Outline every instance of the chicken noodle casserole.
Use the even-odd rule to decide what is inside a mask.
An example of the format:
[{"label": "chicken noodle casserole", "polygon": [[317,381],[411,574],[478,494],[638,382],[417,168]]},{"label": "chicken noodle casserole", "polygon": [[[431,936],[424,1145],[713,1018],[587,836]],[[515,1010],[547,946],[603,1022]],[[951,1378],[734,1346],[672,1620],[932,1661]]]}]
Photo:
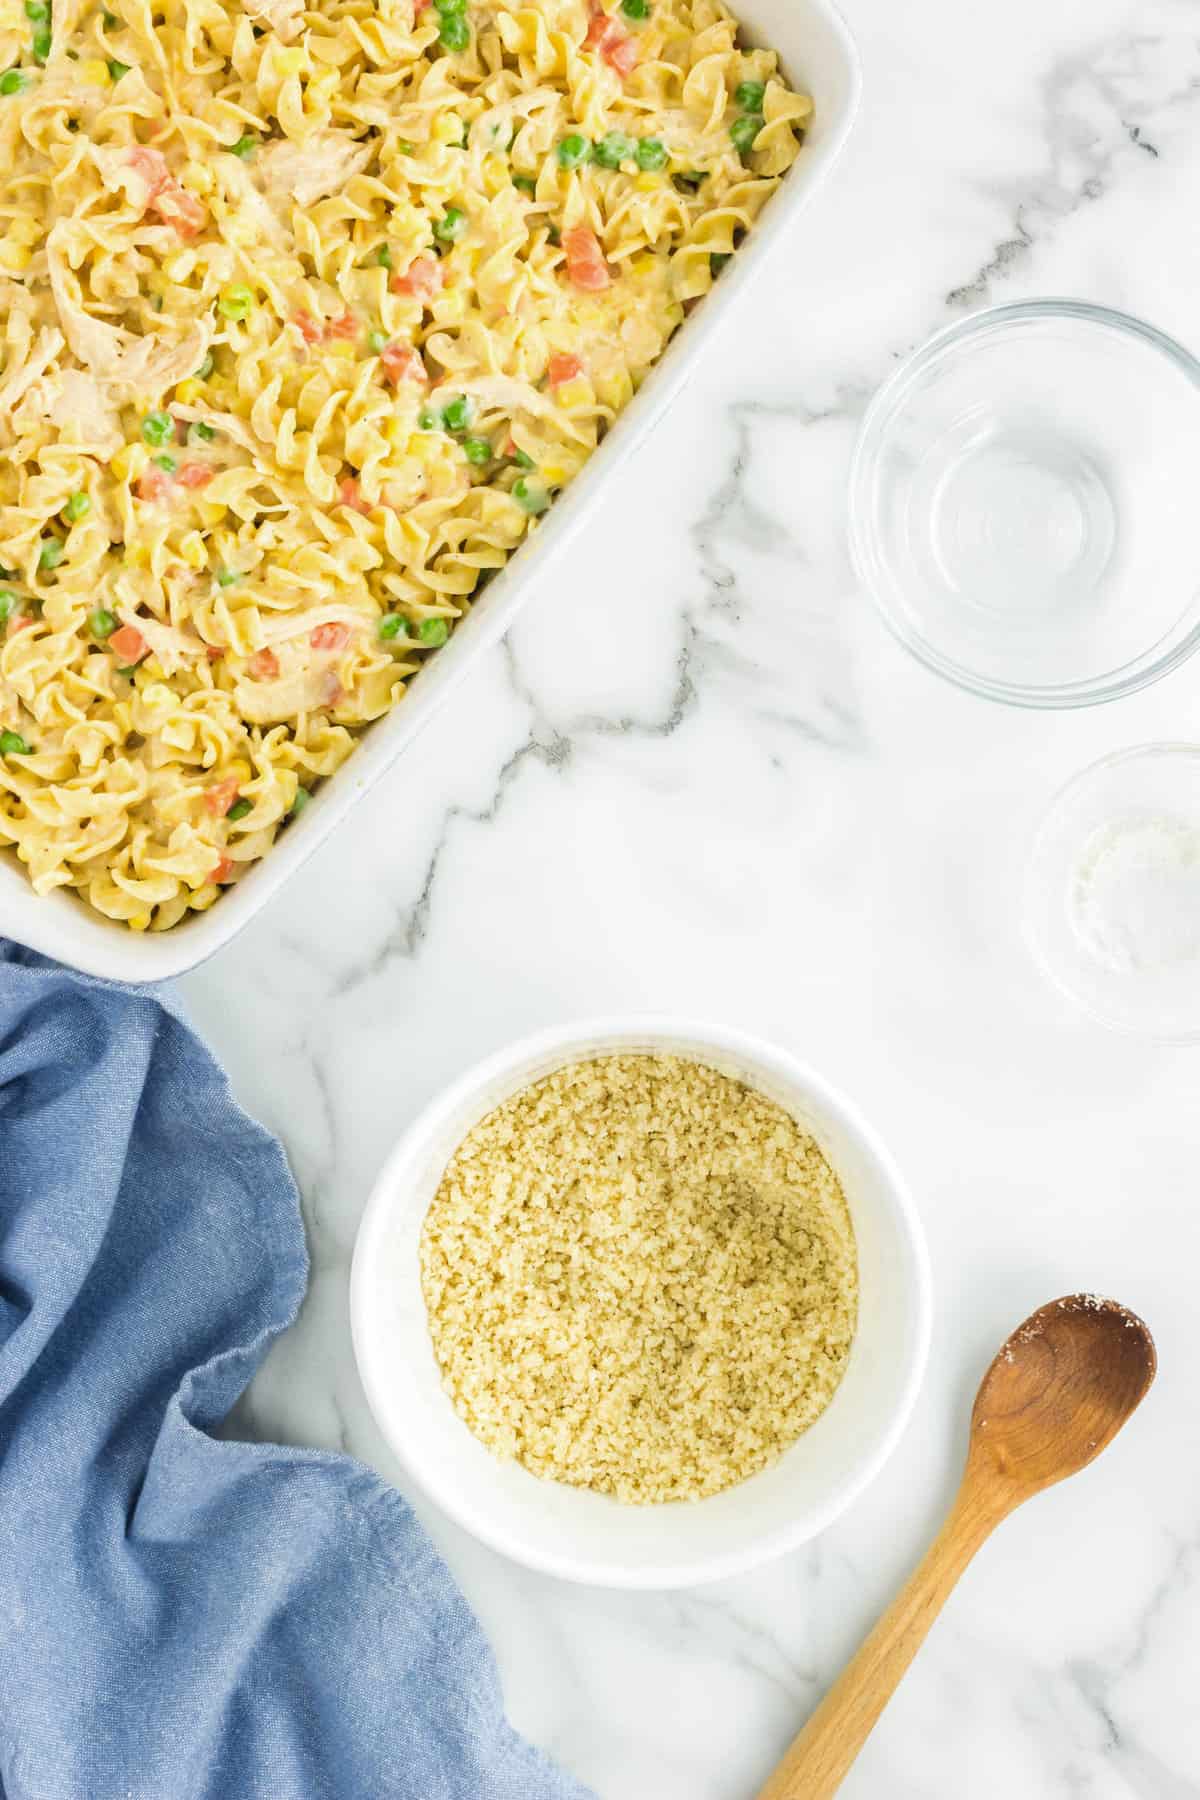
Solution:
[{"label": "chicken noodle casserole", "polygon": [[382,714],[588,456],[795,158],[811,103],[782,84],[771,51],[738,49],[734,20],[713,0],[534,0],[155,0],[1,0],[0,149],[7,174],[0,206],[0,841],[14,847],[39,893],[70,886],[101,912],[136,929],[170,927],[238,878]]},{"label": "chicken noodle casserole", "polygon": [[466,1425],[499,1456],[515,1458],[534,1474],[637,1503],[700,1499],[743,1480],[770,1464],[822,1414],[841,1380],[854,1332],[859,1298],[853,1225],[838,1178],[819,1148],[793,1117],[764,1096],[706,1065],[675,1057],[622,1054],[565,1067],[520,1092],[473,1128],[452,1158],[426,1218],[421,1245],[422,1282],[435,1352],[447,1392]]}]

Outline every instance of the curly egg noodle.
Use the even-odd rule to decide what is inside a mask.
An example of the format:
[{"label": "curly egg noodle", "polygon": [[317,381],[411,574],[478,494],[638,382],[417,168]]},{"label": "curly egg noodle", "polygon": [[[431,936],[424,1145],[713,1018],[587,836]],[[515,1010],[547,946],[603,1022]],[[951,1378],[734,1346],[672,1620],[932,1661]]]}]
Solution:
[{"label": "curly egg noodle", "polygon": [[812,106],[780,81],[772,51],[738,49],[735,22],[716,0],[609,0],[611,12],[573,0],[58,0],[0,0],[0,562],[0,832],[41,894],[63,886],[134,930],[169,928],[239,878],[405,688],[555,495],[573,478],[794,160]]}]

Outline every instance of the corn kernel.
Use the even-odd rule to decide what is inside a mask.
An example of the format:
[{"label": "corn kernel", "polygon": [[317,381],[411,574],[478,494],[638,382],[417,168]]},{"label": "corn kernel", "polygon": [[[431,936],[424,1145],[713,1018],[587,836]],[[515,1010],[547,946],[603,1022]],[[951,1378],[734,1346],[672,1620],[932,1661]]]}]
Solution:
[{"label": "corn kernel", "polygon": [[227,509],[224,503],[208,500],[200,500],[198,507],[201,518],[206,528],[213,528],[221,523],[226,513]]},{"label": "corn kernel", "polygon": [[435,141],[444,145],[458,146],[462,137],[462,124],[455,114],[448,110],[437,115],[433,122],[432,134]]},{"label": "corn kernel", "polygon": [[142,691],[142,699],[145,706],[156,711],[170,710],[174,704],[174,697],[169,687],[161,681],[150,681]]},{"label": "corn kernel", "polygon": [[403,421],[397,415],[392,415],[383,420],[382,433],[387,442],[393,447],[402,447],[408,436],[408,431]]},{"label": "corn kernel", "polygon": [[274,53],[274,66],[279,75],[284,77],[301,73],[306,65],[306,54],[302,47],[285,48],[276,46]]},{"label": "corn kernel", "polygon": [[137,932],[144,932],[150,926],[150,914],[145,912],[139,912],[130,916],[127,922],[129,928]]},{"label": "corn kernel", "polygon": [[195,404],[203,395],[203,385],[196,377],[190,377],[177,384],[175,391],[175,398],[178,403],[185,405]]},{"label": "corn kernel", "polygon": [[353,360],[357,358],[358,348],[356,344],[348,340],[341,339],[330,342],[326,347],[326,356],[346,360]]},{"label": "corn kernel", "polygon": [[595,395],[591,382],[585,377],[578,376],[561,383],[556,390],[556,398],[559,405],[567,409],[586,406],[594,403]]},{"label": "corn kernel", "polygon": [[134,481],[144,471],[149,459],[149,451],[142,444],[127,444],[111,458],[109,466],[115,478],[121,481]]},{"label": "corn kernel", "polygon": [[431,432],[410,434],[407,447],[408,453],[414,456],[424,465],[431,466],[442,458],[443,448],[436,435]]},{"label": "corn kernel", "polygon": [[509,166],[506,159],[498,154],[492,153],[484,159],[482,168],[485,190],[489,197],[495,196],[509,185]]},{"label": "corn kernel", "polygon": [[618,412],[632,397],[632,382],[627,372],[623,370],[597,378],[596,388],[598,396],[602,403]]},{"label": "corn kernel", "polygon": [[207,556],[203,539],[198,531],[192,530],[185,535],[179,546],[180,555],[190,568],[200,570],[206,566]]},{"label": "corn kernel", "polygon": [[163,676],[165,672],[157,657],[152,656],[145,659],[141,666],[146,673],[157,679]]},{"label": "corn kernel", "polygon": [[127,700],[121,700],[113,706],[113,716],[123,738],[132,728],[132,710],[130,704]]},{"label": "corn kernel", "polygon": [[565,465],[553,460],[544,460],[539,467],[539,472],[546,482],[552,486],[561,486],[569,479],[569,473]]},{"label": "corn kernel", "polygon": [[209,168],[203,163],[193,160],[185,164],[181,178],[184,185],[191,191],[199,195],[208,195],[213,189],[213,177]]},{"label": "corn kernel", "polygon": [[650,171],[642,171],[635,177],[635,186],[642,191],[654,191],[664,186],[664,178],[662,174]]},{"label": "corn kernel", "polygon": [[78,65],[76,72],[78,78],[86,85],[99,88],[107,88],[110,84],[110,77],[107,63],[103,60],[96,58],[82,60]]},{"label": "corn kernel", "polygon": [[136,567],[144,567],[148,565],[150,560],[150,553],[148,548],[144,543],[136,542],[126,547],[125,558],[128,563]]},{"label": "corn kernel", "polygon": [[34,245],[43,237],[45,227],[41,219],[36,217],[19,217],[11,221],[8,231],[9,238],[17,244]]},{"label": "corn kernel", "polygon": [[27,269],[32,259],[32,252],[28,247],[12,243],[6,238],[0,241],[0,266],[11,273],[20,273]]},{"label": "corn kernel", "polygon": [[466,310],[466,295],[461,285],[444,290],[435,302],[434,311],[438,322],[456,322],[464,319]]},{"label": "corn kernel", "polygon": [[655,272],[659,265],[658,259],[650,253],[642,253],[632,258],[629,266],[632,273],[641,276],[649,275]]}]

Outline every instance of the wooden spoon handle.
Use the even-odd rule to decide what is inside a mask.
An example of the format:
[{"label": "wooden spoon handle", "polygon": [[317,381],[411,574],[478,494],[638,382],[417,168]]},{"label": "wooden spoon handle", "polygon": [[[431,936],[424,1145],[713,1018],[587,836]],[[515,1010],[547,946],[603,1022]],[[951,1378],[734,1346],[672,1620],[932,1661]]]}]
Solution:
[{"label": "wooden spoon handle", "polygon": [[829,1800],[839,1789],[858,1754],[958,1580],[1003,1513],[983,1506],[965,1482],[944,1526],[915,1572],[806,1724],[758,1796],[758,1800]]}]

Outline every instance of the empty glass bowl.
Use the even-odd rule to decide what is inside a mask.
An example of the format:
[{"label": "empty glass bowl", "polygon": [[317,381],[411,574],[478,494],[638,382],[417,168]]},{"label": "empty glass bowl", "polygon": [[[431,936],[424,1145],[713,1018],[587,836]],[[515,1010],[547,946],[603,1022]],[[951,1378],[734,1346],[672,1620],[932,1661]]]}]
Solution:
[{"label": "empty glass bowl", "polygon": [[1055,798],[1039,830],[1026,874],[1025,929],[1031,949],[1046,974],[1079,1005],[1111,1027],[1162,1041],[1200,1040],[1200,745],[1151,744],[1111,755],[1075,776]]},{"label": "empty glass bowl", "polygon": [[1200,642],[1200,511],[1195,486],[1200,460],[1200,366],[1187,350],[1145,323],[1103,308],[1069,300],[1045,300],[995,308],[967,319],[933,338],[884,385],[868,409],[855,455],[850,490],[850,544],[861,576],[896,636],[927,665],[974,692],[1025,706],[1065,707],[1112,699],[1149,683],[1182,661]]}]

